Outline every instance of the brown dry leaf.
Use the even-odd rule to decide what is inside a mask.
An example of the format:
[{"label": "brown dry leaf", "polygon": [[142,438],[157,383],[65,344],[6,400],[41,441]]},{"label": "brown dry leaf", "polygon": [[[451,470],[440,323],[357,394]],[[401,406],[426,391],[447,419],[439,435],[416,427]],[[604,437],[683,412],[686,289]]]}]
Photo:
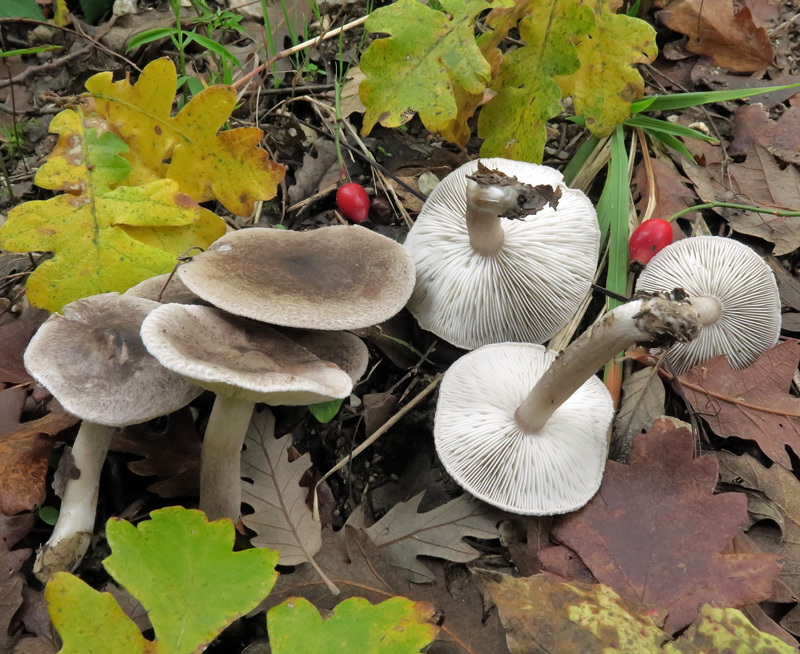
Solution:
[{"label": "brown dry leaf", "polygon": [[597,583],[597,580],[576,553],[566,546],[560,545],[543,549],[538,553],[542,566],[542,570],[561,581],[574,581],[586,583]]},{"label": "brown dry leaf", "polygon": [[735,436],[742,439],[755,441],[763,452],[772,460],[789,469],[793,466],[785,448],[790,447],[795,453],[800,454],[800,399],[788,393],[800,354],[800,341],[787,340],[762,354],[752,365],[743,370],[732,370],[725,356],[716,357],[687,371],[680,379],[688,401],[719,437]]},{"label": "brown dry leaf", "polygon": [[305,501],[307,490],[298,484],[303,475],[311,466],[310,454],[305,454],[293,461],[289,462],[288,449],[293,442],[290,433],[279,439],[274,438],[275,419],[269,409],[254,413],[245,440],[246,447],[241,460],[241,476],[253,481],[242,480],[242,500],[254,508],[254,513],[242,516],[242,522],[258,534],[251,540],[254,546],[274,548],[278,551],[282,565],[298,565],[302,563],[313,563],[312,557],[318,552],[322,544],[320,523],[315,520]]},{"label": "brown dry leaf", "polygon": [[774,53],[767,30],[756,26],[749,8],[745,7],[736,12],[732,0],[676,0],[666,4],[666,8],[658,13],[658,18],[670,28],[689,37],[686,48],[689,52],[713,57],[714,66],[729,68],[736,72],[751,72],[765,69],[773,65]]},{"label": "brown dry leaf", "polygon": [[733,139],[728,149],[730,155],[747,155],[755,145],[763,146],[767,151],[788,163],[800,164],[800,108],[794,107],[787,108],[777,121],[770,120],[767,110],[760,104],[741,106],[734,116]]},{"label": "brown dry leaf", "polygon": [[315,558],[321,569],[341,591],[338,596],[331,595],[321,579],[309,566],[298,567],[293,572],[280,575],[273,590],[259,608],[267,609],[292,596],[304,597],[320,609],[330,609],[339,602],[354,596],[363,597],[374,603],[398,595],[433,604],[442,617],[441,630],[436,640],[426,651],[430,654],[506,654],[505,636],[496,612],[482,621],[484,611],[480,591],[471,583],[461,586],[446,582],[441,562],[431,562],[433,582],[429,584],[410,584],[397,567],[391,564],[363,531],[347,524],[340,532],[325,530],[321,549]]},{"label": "brown dry leaf", "polygon": [[27,390],[23,387],[13,387],[0,390],[0,436],[4,435],[18,427],[20,423],[20,417],[22,413],[27,396]]},{"label": "brown dry leaf", "polygon": [[10,515],[32,510],[39,505],[44,494],[48,460],[53,448],[57,441],[56,434],[78,423],[78,418],[66,413],[51,413],[43,418],[20,424],[18,428],[0,437],[0,512]]},{"label": "brown dry leaf", "polygon": [[[777,465],[767,468],[747,454],[737,456],[728,452],[718,452],[717,457],[720,463],[720,481],[728,488],[735,487],[743,490],[748,499],[748,509],[756,519],[769,518],[777,522],[781,530],[780,538],[774,539],[771,530],[755,530],[749,535],[763,551],[780,556],[782,567],[779,579],[787,585],[795,597],[800,598],[800,483],[793,473]],[[767,515],[764,510],[764,501],[766,497],[772,508]]]},{"label": "brown dry leaf", "polygon": [[669,611],[664,629],[671,634],[694,621],[701,603],[710,601],[727,606],[745,606],[770,597],[772,580],[780,571],[773,555],[722,554],[723,550],[747,520],[746,499],[739,493],[712,494],[717,480],[718,462],[708,455],[693,459],[694,443],[690,429],[675,427],[669,420],[660,419],[647,434],[634,437],[630,466],[609,461],[599,492],[584,508],[557,521],[553,530],[554,537],[575,551],[599,581],[610,586],[629,601]]},{"label": "brown dry leaf", "polygon": [[[655,185],[655,209],[651,218],[666,219],[678,212],[697,203],[698,196],[688,185],[689,181],[682,176],[673,168],[658,159],[651,160]],[[641,218],[647,209],[649,198],[649,186],[645,164],[643,160],[637,165],[632,181],[634,198],[638,198],[635,204]],[[673,230],[674,236],[680,238],[684,236],[679,227],[673,222]],[[688,214],[687,218],[695,214]]]},{"label": "brown dry leaf", "polygon": [[626,463],[630,455],[631,444],[634,435],[650,428],[654,421],[665,413],[665,390],[664,385],[657,373],[657,369],[653,367],[636,371],[626,377],[622,385],[623,397],[614,422],[611,443],[612,458]]},{"label": "brown dry leaf", "polygon": [[22,603],[22,589],[25,583],[25,577],[19,572],[20,568],[33,552],[29,549],[10,550],[29,532],[35,521],[35,515],[30,514],[11,517],[0,515],[0,652],[10,652],[19,639],[19,635],[10,635],[10,625]]},{"label": "brown dry leaf", "polygon": [[527,540],[525,544],[515,541],[508,544],[509,556],[521,575],[530,576],[538,573],[541,569],[542,565],[537,555],[542,550],[550,546],[550,532],[553,520],[553,516],[527,516],[523,518],[525,523]]},{"label": "brown dry leaf", "polygon": [[0,326],[0,382],[21,383],[33,381],[23,364],[23,354],[30,340],[43,321],[30,321],[16,320],[10,323]]},{"label": "brown dry leaf", "polygon": [[168,498],[197,495],[199,491],[200,458],[201,442],[193,421],[191,412],[187,407],[170,415],[166,433],[153,431],[151,422],[127,427],[115,433],[110,447],[112,451],[134,454],[144,458],[128,463],[129,470],[138,476],[157,476],[160,480],[149,485],[147,489],[161,497]]},{"label": "brown dry leaf", "polygon": [[[796,210],[800,205],[800,170],[792,164],[782,170],[773,156],[761,145],[754,145],[744,162],[721,164],[721,148],[703,143],[686,143],[693,156],[705,161],[705,166],[684,161],[684,170],[695,185],[698,194],[704,202],[722,202],[762,206],[767,209]],[[775,244],[773,254],[780,255],[789,253],[800,247],[800,217],[785,217],[738,210],[725,209],[722,214],[734,230],[761,238]]]},{"label": "brown dry leaf", "polygon": [[372,541],[389,561],[400,569],[411,582],[423,583],[433,581],[433,575],[416,557],[423,555],[464,563],[476,559],[479,553],[463,539],[467,536],[484,539],[498,538],[497,523],[503,519],[503,513],[467,495],[462,495],[444,505],[423,513],[417,512],[424,491],[408,501],[396,504],[382,519],[365,530]]}]

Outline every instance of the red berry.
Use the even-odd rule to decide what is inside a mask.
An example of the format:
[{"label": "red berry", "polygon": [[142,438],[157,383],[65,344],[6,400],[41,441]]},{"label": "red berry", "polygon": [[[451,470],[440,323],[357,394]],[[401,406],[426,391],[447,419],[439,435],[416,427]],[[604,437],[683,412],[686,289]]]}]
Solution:
[{"label": "red berry", "polygon": [[359,223],[367,219],[370,207],[370,199],[365,189],[358,183],[351,182],[343,185],[338,190],[336,196],[336,202],[338,207],[344,216],[354,222]]},{"label": "red berry", "polygon": [[645,264],[657,253],[673,241],[673,231],[670,223],[662,219],[651,219],[642,223],[633,233],[629,242],[629,253],[632,260]]}]

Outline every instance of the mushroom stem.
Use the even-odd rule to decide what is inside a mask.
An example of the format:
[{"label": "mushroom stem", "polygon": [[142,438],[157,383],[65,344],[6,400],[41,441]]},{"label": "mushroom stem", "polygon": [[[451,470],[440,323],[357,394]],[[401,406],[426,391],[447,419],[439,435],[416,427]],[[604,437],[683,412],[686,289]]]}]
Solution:
[{"label": "mushroom stem", "polygon": [[45,545],[40,549],[34,564],[34,573],[42,580],[49,580],[55,572],[75,570],[88,550],[94,528],[101,472],[115,428],[83,420],[73,445],[72,456],[74,465],[80,473],[77,478],[70,477],[66,484],[62,499],[60,513],[52,535]]},{"label": "mushroom stem", "polygon": [[702,326],[714,324],[722,317],[723,309],[721,302],[716,297],[709,295],[700,295],[688,299],[689,304],[695,309],[698,319],[698,324]]},{"label": "mushroom stem", "polygon": [[509,186],[503,186],[482,185],[469,179],[467,186],[466,195],[467,200],[466,221],[471,246],[478,253],[485,256],[493,256],[499,251],[503,244],[505,236],[500,216],[516,207],[518,192]]},{"label": "mushroom stem", "polygon": [[250,423],[255,402],[217,395],[206,429],[201,452],[200,493],[199,508],[206,513],[209,520],[228,518],[235,523],[240,517],[241,496],[240,456],[247,430]]},{"label": "mushroom stem", "polygon": [[636,343],[655,341],[689,341],[698,334],[698,318],[695,308],[687,302],[678,302],[658,297],[653,297],[624,304],[603,316],[560,354],[542,376],[515,412],[516,424],[527,433],[535,433],[548,421],[553,414],[575,391],[601,367],[618,353]]}]

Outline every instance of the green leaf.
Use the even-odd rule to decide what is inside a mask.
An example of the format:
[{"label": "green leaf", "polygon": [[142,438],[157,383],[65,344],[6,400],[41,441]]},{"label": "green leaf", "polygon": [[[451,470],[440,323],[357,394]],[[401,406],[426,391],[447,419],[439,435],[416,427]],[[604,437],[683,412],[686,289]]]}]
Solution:
[{"label": "green leaf", "polygon": [[573,156],[563,172],[565,185],[571,185],[579,171],[597,146],[600,141],[597,137],[590,135],[588,139],[581,145]]},{"label": "green leaf", "polygon": [[38,53],[63,49],[63,46],[55,45],[42,45],[42,46],[4,51],[0,48],[0,58],[3,58],[15,56],[20,56],[30,54],[36,54]]},{"label": "green leaf", "polygon": [[335,399],[330,401],[309,405],[308,404],[308,409],[319,422],[324,424],[330,422],[337,414],[343,402],[343,399]]},{"label": "green leaf", "polygon": [[643,95],[644,83],[634,64],[651,62],[657,54],[655,30],[645,21],[614,13],[620,4],[620,0],[587,0],[586,4],[595,11],[595,26],[587,36],[576,39],[578,55],[581,63],[580,69],[571,75],[557,79],[563,93],[574,98],[575,113],[587,117],[587,126],[594,135],[600,137],[608,136],[616,125],[628,119],[631,111],[631,103]]},{"label": "green leaf", "polygon": [[142,32],[132,37],[128,43],[126,51],[130,51],[142,45],[164,38],[171,36],[177,33],[177,29],[173,27],[165,27],[163,28],[156,28]]},{"label": "green leaf", "polygon": [[676,150],[690,161],[695,162],[694,158],[684,145],[684,144],[671,135],[661,132],[652,132],[648,130],[645,130],[650,137],[660,141],[666,145]]},{"label": "green leaf", "polygon": [[423,123],[430,131],[438,131],[446,127],[457,117],[457,106],[452,87],[457,86],[472,94],[482,92],[490,80],[490,66],[479,50],[474,37],[475,16],[487,8],[510,5],[510,0],[442,0],[441,5],[447,13],[438,12],[415,0],[399,0],[392,5],[375,10],[367,19],[364,27],[371,32],[389,33],[389,38],[375,39],[362,56],[360,66],[366,77],[360,86],[359,94],[366,108],[362,131],[366,136],[377,122],[390,128],[404,124],[408,110],[418,112]]},{"label": "green leaf", "polygon": [[692,138],[717,143],[717,139],[692,128],[647,116],[635,115],[628,119],[624,124],[630,127],[639,127],[651,133],[658,132],[685,138]]},{"label": "green leaf", "polygon": [[[600,224],[602,241],[609,235],[609,254],[606,287],[609,291],[626,296],[627,290],[628,247],[629,230],[629,207],[628,160],[625,145],[625,134],[621,125],[617,125],[611,139],[611,159],[605,186],[597,206],[598,220]],[[609,310],[619,305],[619,301],[609,299]]]},{"label": "green leaf", "polygon": [[25,18],[42,21],[46,20],[44,16],[36,1],[37,0],[3,0],[0,4],[0,18]]},{"label": "green leaf", "polygon": [[362,598],[351,598],[338,604],[327,619],[323,619],[313,605],[305,599],[293,597],[270,609],[267,615],[269,636],[273,654],[417,654],[435,638],[439,628],[430,622],[435,608],[427,603],[415,602],[403,597],[395,597],[375,605]]},{"label": "green leaf", "polygon": [[632,114],[644,111],[660,111],[686,108],[709,103],[748,98],[762,94],[796,87],[800,86],[800,83],[786,85],[756,88],[752,89],[739,89],[719,91],[711,91],[683,93],[659,96],[650,96],[642,98],[631,105]]},{"label": "green leaf", "polygon": [[111,9],[114,3],[114,0],[79,0],[79,2],[85,18],[87,22],[94,24],[107,12]]},{"label": "green leaf", "polygon": [[137,528],[124,520],[112,519],[107,524],[107,537],[113,553],[103,563],[110,574],[141,602],[148,613],[161,649],[166,652],[191,653],[208,644],[228,625],[254,608],[271,590],[278,575],[274,569],[278,559],[276,552],[261,548],[232,553],[235,533],[231,522],[225,519],[209,523],[202,512],[173,507],[152,512],[151,520],[140,523]]},{"label": "green leaf", "polygon": [[241,68],[241,65],[237,58],[228,50],[223,46],[208,38],[193,31],[192,36],[192,40],[203,47],[225,60],[229,61],[231,64]]},{"label": "green leaf", "polygon": [[578,0],[555,0],[551,3],[535,3],[531,8],[531,14],[519,22],[520,35],[527,44],[505,56],[500,67],[499,77],[494,87],[499,92],[482,110],[478,124],[478,135],[485,140],[481,149],[481,155],[487,157],[495,156],[540,163],[547,136],[545,126],[547,121],[561,112],[561,91],[553,76],[569,75],[577,71],[580,65],[573,39],[588,33],[594,26],[594,14],[590,8]]},{"label": "green leaf", "polygon": [[124,613],[111,594],[98,592],[73,575],[60,571],[46,584],[45,595],[49,613],[55,627],[64,642],[59,654],[106,654],[110,652],[117,654],[144,654],[147,644],[136,626]]}]

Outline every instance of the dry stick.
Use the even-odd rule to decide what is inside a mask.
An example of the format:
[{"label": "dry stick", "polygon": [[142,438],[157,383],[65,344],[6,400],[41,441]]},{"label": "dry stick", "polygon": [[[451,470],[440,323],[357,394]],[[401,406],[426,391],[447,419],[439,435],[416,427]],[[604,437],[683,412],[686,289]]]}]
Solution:
[{"label": "dry stick", "polygon": [[252,71],[232,84],[232,88],[237,88],[248,82],[252,78],[265,70],[278,60],[285,58],[308,47],[325,41],[362,24],[366,21],[367,15],[361,18],[346,24],[340,27],[321,34],[317,37],[310,39],[290,48],[277,53],[272,57],[266,60],[265,63],[257,67]]},{"label": "dry stick", "polygon": [[313,516],[316,521],[320,521],[319,514],[318,488],[328,477],[345,466],[356,456],[362,452],[393,426],[413,408],[433,391],[441,380],[443,374],[439,373],[434,377],[433,381],[420,392],[401,409],[382,425],[366,440],[357,447],[346,457],[341,460],[318,481],[314,488]]}]

